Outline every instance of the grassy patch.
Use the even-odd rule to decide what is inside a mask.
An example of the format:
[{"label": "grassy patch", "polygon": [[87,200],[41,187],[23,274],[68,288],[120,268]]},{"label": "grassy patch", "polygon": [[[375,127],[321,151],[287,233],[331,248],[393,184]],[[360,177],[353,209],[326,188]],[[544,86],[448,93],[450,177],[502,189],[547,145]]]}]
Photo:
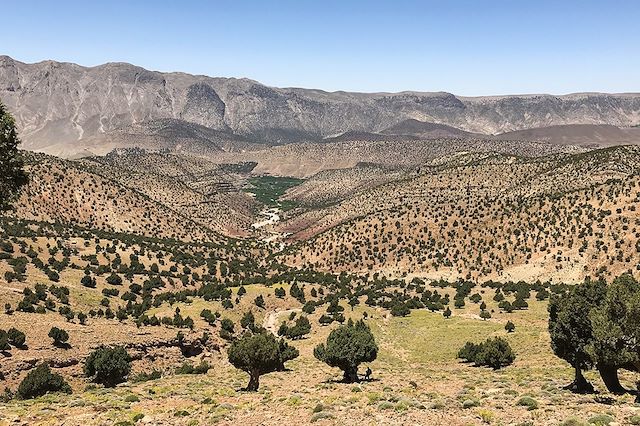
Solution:
[{"label": "grassy patch", "polygon": [[[305,180],[291,177],[258,176],[250,179],[249,180],[251,187],[247,189],[247,192],[253,193],[258,201],[269,206],[279,206],[278,200],[288,189],[300,184]],[[292,202],[287,202],[282,205],[283,210],[289,209],[294,206]]]}]

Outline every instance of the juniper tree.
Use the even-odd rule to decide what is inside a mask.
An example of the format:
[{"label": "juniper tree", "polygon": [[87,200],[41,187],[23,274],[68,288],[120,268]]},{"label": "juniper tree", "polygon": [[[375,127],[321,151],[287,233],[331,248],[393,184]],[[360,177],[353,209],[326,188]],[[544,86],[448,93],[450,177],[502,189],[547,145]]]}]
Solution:
[{"label": "juniper tree", "polygon": [[246,388],[247,391],[257,391],[259,387],[259,376],[272,372],[278,371],[282,369],[285,361],[298,357],[298,351],[294,348],[282,341],[278,341],[272,334],[265,332],[255,333],[247,332],[240,338],[234,341],[228,350],[228,358],[230,363],[235,367],[248,373],[250,377],[249,382]]},{"label": "juniper tree", "polygon": [[583,283],[572,287],[567,294],[561,295],[553,294],[550,300],[548,308],[549,314],[549,330],[552,348],[555,354],[569,363],[575,369],[575,379],[566,388],[578,393],[593,392],[594,388],[583,375],[581,371],[590,369],[595,365],[595,361],[587,351],[587,347],[593,338],[593,332],[590,314],[592,309],[602,304],[606,293],[606,284],[602,281],[592,281],[588,280]]},{"label": "juniper tree", "polygon": [[0,101],[0,211],[9,209],[11,202],[15,200],[19,193],[20,188],[27,183],[27,175],[23,169],[24,165],[23,159],[18,150],[18,145],[20,144],[15,125],[15,121],[4,105]]},{"label": "juniper tree", "polygon": [[640,360],[640,283],[630,275],[622,275],[614,280],[607,288],[606,297],[601,305],[591,310],[590,317],[592,329],[592,337],[585,350],[595,362],[598,370],[608,390],[614,393],[625,393],[626,389],[620,383],[617,372],[619,368],[626,368],[637,371],[637,365]]},{"label": "juniper tree", "polygon": [[353,383],[359,380],[357,372],[358,367],[361,363],[374,361],[377,357],[378,348],[375,339],[368,326],[361,320],[354,323],[350,318],[346,325],[341,326],[331,332],[328,337],[326,343],[318,345],[314,349],[314,356],[319,360],[331,366],[340,368],[344,373],[344,381],[347,383]]}]

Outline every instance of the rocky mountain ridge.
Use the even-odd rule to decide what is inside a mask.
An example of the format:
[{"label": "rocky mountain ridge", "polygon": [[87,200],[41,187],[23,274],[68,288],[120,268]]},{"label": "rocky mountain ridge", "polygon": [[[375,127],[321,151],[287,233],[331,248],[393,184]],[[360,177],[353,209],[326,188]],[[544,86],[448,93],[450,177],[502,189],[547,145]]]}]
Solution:
[{"label": "rocky mountain ridge", "polygon": [[536,127],[571,124],[607,124],[626,127],[640,124],[640,94],[619,94],[585,93],[559,96],[537,95],[461,97],[446,92],[428,93],[411,92],[391,93],[371,93],[327,92],[309,89],[268,87],[250,79],[217,78],[179,73],[161,73],[124,63],[109,63],[93,67],[50,61],[26,64],[5,56],[0,56],[0,98],[15,116],[26,149],[46,152],[54,144],[59,151],[82,140],[108,135],[140,123],[163,119],[177,119],[252,141],[279,144],[290,142],[314,141],[348,132],[380,132],[409,119],[451,126],[467,132],[493,134]]}]

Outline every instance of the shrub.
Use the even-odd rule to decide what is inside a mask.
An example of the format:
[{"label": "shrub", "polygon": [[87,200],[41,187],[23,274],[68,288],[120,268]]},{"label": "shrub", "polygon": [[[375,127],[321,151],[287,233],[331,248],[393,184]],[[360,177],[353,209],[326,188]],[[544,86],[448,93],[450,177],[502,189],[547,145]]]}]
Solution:
[{"label": "shrub", "polygon": [[54,326],[49,330],[48,336],[53,339],[53,345],[61,347],[66,345],[69,338],[68,333],[64,330]]},{"label": "shrub", "polygon": [[112,274],[107,277],[106,280],[106,281],[108,284],[117,286],[122,285],[122,279],[119,275],[114,272],[112,272]]},{"label": "shrub", "polygon": [[467,409],[479,406],[479,402],[477,400],[469,399],[465,399],[462,404],[462,408]]},{"label": "shrub", "polygon": [[207,362],[203,360],[198,365],[194,366],[193,364],[185,362],[181,366],[176,369],[176,374],[206,374],[211,367]]},{"label": "shrub", "polygon": [[24,347],[26,340],[26,334],[21,331],[15,328],[10,328],[7,333],[8,340],[11,345],[15,347],[20,348]]},{"label": "shrub", "polygon": [[457,358],[465,360],[467,362],[474,362],[476,356],[480,349],[480,345],[470,342],[466,342],[464,346],[460,349],[457,355]]},{"label": "shrub", "polygon": [[8,341],[8,335],[6,331],[2,330],[0,330],[0,351],[10,349],[10,347]]},{"label": "shrub", "polygon": [[319,323],[322,325],[327,325],[333,322],[333,318],[330,316],[323,314],[319,319]]},{"label": "shrub", "polygon": [[306,316],[302,316],[296,319],[294,327],[287,327],[285,326],[284,335],[289,338],[294,340],[301,338],[305,335],[309,334],[311,330],[311,324]]},{"label": "shrub", "polygon": [[515,356],[508,342],[504,338],[497,337],[492,339],[488,339],[484,342],[480,344],[475,344],[469,341],[462,347],[458,353],[458,357],[468,362],[472,362],[477,366],[487,366],[496,369],[509,365],[515,360]]},{"label": "shrub", "polygon": [[525,406],[530,411],[534,410],[538,408],[538,404],[536,400],[531,397],[527,396],[523,396],[517,401],[516,405],[521,406]]},{"label": "shrub", "polygon": [[505,325],[505,330],[509,333],[513,332],[515,330],[515,326],[513,322],[509,320]]},{"label": "shrub", "polygon": [[323,411],[321,411],[313,414],[310,420],[311,423],[317,422],[317,421],[325,419],[333,419],[334,415],[329,412]]},{"label": "shrub", "polygon": [[607,426],[615,420],[612,416],[605,414],[599,414],[590,418],[588,421],[589,424],[597,426]]},{"label": "shrub", "polygon": [[133,377],[131,381],[134,382],[145,382],[147,381],[160,379],[162,376],[162,372],[158,370],[154,369],[150,373],[142,372]]},{"label": "shrub", "polygon": [[17,396],[22,399],[29,399],[44,395],[49,392],[58,392],[71,393],[71,388],[61,375],[52,372],[47,364],[41,364],[31,371],[30,371],[20,384],[17,391]]},{"label": "shrub", "polygon": [[124,381],[130,372],[131,368],[131,360],[127,352],[124,348],[119,346],[111,347],[106,347],[102,346],[91,353],[85,362],[84,369],[85,376],[92,378],[94,382],[102,384],[106,387],[114,387],[115,385]]}]

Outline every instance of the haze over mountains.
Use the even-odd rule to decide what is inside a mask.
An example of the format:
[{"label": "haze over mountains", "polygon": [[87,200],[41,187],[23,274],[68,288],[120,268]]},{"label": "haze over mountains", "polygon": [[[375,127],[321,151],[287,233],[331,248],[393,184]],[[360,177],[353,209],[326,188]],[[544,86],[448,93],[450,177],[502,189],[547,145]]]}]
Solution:
[{"label": "haze over mountains", "polygon": [[177,73],[161,73],[124,63],[110,63],[94,67],[49,61],[29,65],[3,55],[0,59],[0,98],[14,115],[21,133],[24,148],[66,157],[93,154],[104,154],[117,147],[142,146],[186,151],[201,154],[213,151],[237,151],[258,149],[266,145],[316,141],[350,132],[412,135],[421,139],[448,137],[475,137],[552,126],[592,125],[584,127],[513,133],[501,136],[511,139],[544,139],[565,144],[596,145],[618,131],[619,143],[636,143],[640,138],[638,129],[617,129],[640,125],[640,94],[617,94],[587,93],[558,96],[538,95],[463,97],[444,92],[354,93],[292,88],[271,88],[249,79],[217,78]]}]

